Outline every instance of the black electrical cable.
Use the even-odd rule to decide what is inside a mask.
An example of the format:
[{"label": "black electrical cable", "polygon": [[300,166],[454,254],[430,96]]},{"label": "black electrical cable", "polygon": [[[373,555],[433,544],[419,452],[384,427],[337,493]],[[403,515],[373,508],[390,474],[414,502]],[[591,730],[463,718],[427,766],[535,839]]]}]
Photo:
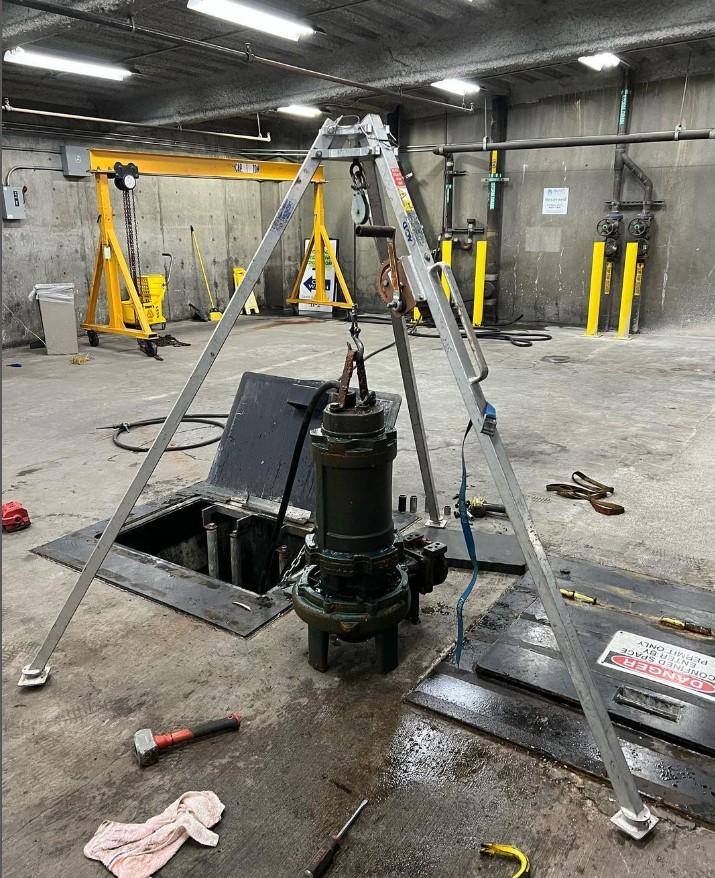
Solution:
[{"label": "black electrical cable", "polygon": [[[549,333],[523,330],[524,331],[505,331],[498,328],[490,329],[486,328],[474,330],[475,337],[479,340],[499,340],[506,341],[517,347],[531,347],[534,342],[548,341],[553,338]],[[439,339],[441,336],[437,333],[429,333],[416,330],[412,335],[419,338],[430,338]],[[461,335],[466,338],[465,330],[461,330]]]},{"label": "black electrical cable", "polygon": [[306,407],[295,442],[291,461],[278,513],[273,530],[266,559],[263,568],[259,592],[264,593],[267,579],[283,525],[299,464],[305,439],[315,410],[319,402],[328,390],[339,388],[339,383],[333,379],[325,382],[318,387],[312,396]]},{"label": "black electrical cable", "polygon": [[[226,419],[230,416],[224,413],[216,414],[206,414],[186,415],[182,418],[182,422],[201,423],[219,428],[222,432],[218,436],[190,444],[172,446],[166,448],[165,452],[182,451],[199,448],[219,442],[225,428],[225,424],[215,419],[222,418]],[[156,417],[137,421],[111,425],[111,427],[103,427],[98,429],[115,429],[112,438],[113,443],[122,449],[138,453],[146,453],[148,448],[134,445],[121,441],[120,437],[135,428],[152,425],[159,425],[164,423],[166,419],[162,417]]]}]

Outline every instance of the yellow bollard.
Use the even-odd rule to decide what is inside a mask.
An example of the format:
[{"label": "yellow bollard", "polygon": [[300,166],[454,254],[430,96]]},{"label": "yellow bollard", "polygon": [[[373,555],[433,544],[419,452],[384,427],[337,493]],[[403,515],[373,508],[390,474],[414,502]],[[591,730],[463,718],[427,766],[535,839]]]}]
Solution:
[{"label": "yellow bollard", "polygon": [[602,282],[605,251],[605,241],[595,241],[593,247],[593,252],[589,299],[587,321],[585,334],[588,336],[596,336],[598,333],[598,328]]},{"label": "yellow bollard", "polygon": [[[441,260],[447,263],[451,268],[452,262],[452,240],[445,238],[441,244]],[[450,290],[446,278],[442,277],[442,287],[448,300],[450,299]]]},{"label": "yellow bollard", "polygon": [[483,319],[485,284],[487,257],[487,240],[480,240],[476,242],[474,288],[473,317],[473,326],[477,327],[482,325]]},{"label": "yellow bollard", "polygon": [[626,247],[626,251],[623,278],[618,329],[618,338],[628,338],[630,334],[630,324],[635,286],[638,250],[638,242],[629,242]]}]

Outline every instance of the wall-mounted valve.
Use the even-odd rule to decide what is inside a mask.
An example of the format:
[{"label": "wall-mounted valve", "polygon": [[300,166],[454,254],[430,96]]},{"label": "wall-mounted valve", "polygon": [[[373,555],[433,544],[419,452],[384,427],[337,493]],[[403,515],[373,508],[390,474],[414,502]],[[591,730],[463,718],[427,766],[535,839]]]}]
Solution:
[{"label": "wall-mounted valve", "polygon": [[652,213],[648,212],[643,212],[631,220],[628,226],[628,232],[636,241],[638,245],[637,259],[640,263],[647,258],[649,252],[650,246],[649,236],[651,231],[654,217]]},{"label": "wall-mounted valve", "polygon": [[635,238],[643,238],[647,237],[650,231],[653,220],[653,214],[641,214],[630,221],[628,228],[628,232]]},{"label": "wall-mounted valve", "polygon": [[451,240],[453,245],[458,246],[461,250],[468,251],[472,248],[476,235],[483,235],[485,231],[485,227],[483,223],[478,222],[476,218],[467,218],[466,223],[466,228],[450,228],[445,230],[444,236],[440,236],[440,242],[445,238]]},{"label": "wall-mounted valve", "polygon": [[623,215],[619,213],[612,213],[598,221],[596,233],[605,238],[605,254],[606,258],[611,258],[615,256],[619,249],[621,233],[621,224],[623,219]]}]

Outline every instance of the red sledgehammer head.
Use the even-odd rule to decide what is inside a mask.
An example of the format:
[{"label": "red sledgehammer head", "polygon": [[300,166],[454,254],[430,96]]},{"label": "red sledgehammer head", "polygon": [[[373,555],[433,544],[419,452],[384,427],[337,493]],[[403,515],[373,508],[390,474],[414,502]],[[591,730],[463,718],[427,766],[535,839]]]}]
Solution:
[{"label": "red sledgehammer head", "polygon": [[134,750],[139,766],[143,768],[157,762],[160,751],[172,746],[229,731],[237,731],[240,726],[241,716],[237,711],[224,718],[200,724],[192,728],[184,728],[168,733],[154,735],[151,730],[147,728],[138,730],[134,736]]}]

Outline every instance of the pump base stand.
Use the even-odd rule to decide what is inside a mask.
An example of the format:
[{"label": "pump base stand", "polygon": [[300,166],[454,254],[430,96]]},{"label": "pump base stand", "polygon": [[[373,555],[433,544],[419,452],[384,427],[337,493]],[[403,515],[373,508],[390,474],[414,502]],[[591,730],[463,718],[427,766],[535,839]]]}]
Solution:
[{"label": "pump base stand", "polygon": [[328,671],[329,633],[313,626],[308,625],[308,656],[309,664],[315,669],[321,672]]},{"label": "pump base stand", "polygon": [[[399,663],[399,647],[398,626],[394,625],[375,634],[376,658],[377,669],[380,674],[387,674],[396,669]],[[308,626],[308,662],[314,669],[324,673],[329,669],[329,662],[328,658],[330,634],[327,632],[313,626]]]},{"label": "pump base stand", "polygon": [[368,601],[350,597],[327,596],[320,587],[319,570],[316,565],[309,565],[294,586],[293,593],[294,608],[298,616],[308,624],[308,663],[318,671],[324,672],[328,670],[329,639],[331,634],[348,643],[361,642],[374,638],[376,645],[377,666],[380,673],[391,673],[398,665],[398,623],[409,616],[411,605],[411,593],[407,571],[398,566],[395,571],[393,585],[390,590]]},{"label": "pump base stand", "polygon": [[396,625],[382,631],[375,635],[377,668],[380,673],[385,674],[390,672],[396,669],[399,663],[398,640],[398,626]]}]

